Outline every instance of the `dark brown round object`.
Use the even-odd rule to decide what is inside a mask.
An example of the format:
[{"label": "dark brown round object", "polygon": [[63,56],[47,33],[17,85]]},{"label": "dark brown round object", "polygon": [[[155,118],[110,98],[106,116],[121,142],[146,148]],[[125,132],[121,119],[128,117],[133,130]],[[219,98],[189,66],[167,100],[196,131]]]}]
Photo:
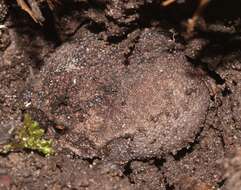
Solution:
[{"label": "dark brown round object", "polygon": [[[82,32],[80,39],[68,45],[64,45],[47,60],[42,72],[42,79],[40,88],[36,89],[32,101],[33,105],[42,109],[46,113],[53,116],[58,122],[68,123],[71,129],[66,137],[65,141],[74,145],[81,157],[82,149],[86,153],[94,147],[95,150],[104,150],[104,156],[109,159],[126,161],[130,158],[144,158],[162,155],[179,150],[194,140],[195,136],[203,126],[205,116],[209,103],[208,92],[204,84],[198,79],[189,74],[191,68],[181,52],[168,53],[168,48],[175,48],[173,42],[166,40],[169,39],[160,33],[147,30],[142,35],[130,60],[130,65],[127,69],[124,65],[124,57],[119,46],[111,46],[99,40],[92,34]],[[82,139],[88,139],[88,144],[84,145]],[[122,159],[119,155],[125,155]]]}]

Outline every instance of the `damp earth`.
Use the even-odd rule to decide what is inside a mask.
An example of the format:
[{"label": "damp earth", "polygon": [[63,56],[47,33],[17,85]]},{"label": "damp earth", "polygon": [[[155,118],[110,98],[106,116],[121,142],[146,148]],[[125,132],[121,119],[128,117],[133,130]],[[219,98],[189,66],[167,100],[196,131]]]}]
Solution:
[{"label": "damp earth", "polygon": [[117,0],[110,1],[64,0],[52,10],[44,2],[40,7],[45,20],[41,26],[37,23],[13,1],[0,0],[0,143],[1,147],[12,139],[16,130],[23,125],[24,114],[29,114],[45,131],[45,137],[53,140],[55,155],[47,157],[30,150],[19,150],[0,156],[0,189],[49,189],[54,190],[83,189],[113,189],[204,190],[219,189],[224,190],[239,189],[241,170],[241,73],[241,40],[240,36],[241,22],[238,2],[231,4],[226,1],[214,1],[209,4],[200,20],[196,27],[191,36],[185,35],[185,22],[193,13],[197,5],[191,1],[164,7],[157,1],[133,0],[129,1]]}]

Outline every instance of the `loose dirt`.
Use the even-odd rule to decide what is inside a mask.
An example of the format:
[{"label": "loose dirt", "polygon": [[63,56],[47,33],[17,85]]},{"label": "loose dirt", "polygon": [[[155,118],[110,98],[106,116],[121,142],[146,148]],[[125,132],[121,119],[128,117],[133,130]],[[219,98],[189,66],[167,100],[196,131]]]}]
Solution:
[{"label": "loose dirt", "polygon": [[[2,155],[0,159],[0,184],[2,189],[94,189],[133,189],[184,190],[239,189],[240,180],[241,110],[241,88],[240,13],[236,10],[240,3],[230,4],[224,1],[211,3],[204,14],[206,25],[198,24],[192,37],[186,38],[185,29],[182,25],[195,9],[195,3],[188,1],[184,4],[162,7],[159,1],[130,0],[96,1],[78,0],[64,1],[51,12],[46,4],[40,5],[46,20],[42,27],[37,24],[12,1],[6,2],[2,0],[0,4],[0,21],[2,26],[0,33],[0,140],[1,146],[13,138],[15,129],[22,126],[23,114],[28,113],[46,130],[46,138],[53,139],[56,155],[46,158],[36,152],[24,150]],[[228,7],[230,11],[223,12]]]}]

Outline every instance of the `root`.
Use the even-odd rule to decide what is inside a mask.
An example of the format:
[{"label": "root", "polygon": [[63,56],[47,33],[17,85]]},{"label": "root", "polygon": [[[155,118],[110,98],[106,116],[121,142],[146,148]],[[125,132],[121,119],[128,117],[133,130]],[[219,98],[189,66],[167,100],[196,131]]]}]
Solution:
[{"label": "root", "polygon": [[[30,15],[35,22],[41,24],[45,21],[45,18],[43,16],[39,6],[39,1],[37,0],[16,0],[18,5],[26,12]],[[51,10],[53,10],[55,6],[58,2],[58,0],[46,0]]]}]

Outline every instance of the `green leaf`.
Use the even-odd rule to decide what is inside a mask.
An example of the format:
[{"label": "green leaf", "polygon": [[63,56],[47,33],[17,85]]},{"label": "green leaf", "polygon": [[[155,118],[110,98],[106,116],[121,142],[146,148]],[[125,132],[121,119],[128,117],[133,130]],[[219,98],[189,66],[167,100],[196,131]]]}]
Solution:
[{"label": "green leaf", "polygon": [[25,114],[24,117],[24,125],[17,132],[15,137],[12,142],[4,146],[1,152],[3,153],[7,153],[18,149],[27,149],[37,151],[45,155],[45,156],[49,156],[54,154],[54,152],[52,140],[47,140],[43,138],[44,134],[44,129],[43,129],[39,126],[38,122],[34,121],[29,114]]}]

